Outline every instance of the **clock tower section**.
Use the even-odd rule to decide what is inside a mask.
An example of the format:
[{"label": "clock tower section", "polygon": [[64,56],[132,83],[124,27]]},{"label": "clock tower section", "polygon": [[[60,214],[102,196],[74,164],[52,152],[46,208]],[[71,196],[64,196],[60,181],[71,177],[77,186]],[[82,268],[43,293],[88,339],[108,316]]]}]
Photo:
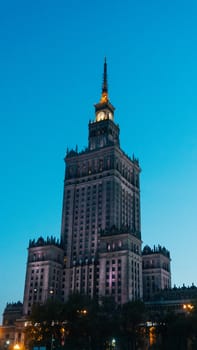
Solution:
[{"label": "clock tower section", "polygon": [[115,145],[119,146],[119,127],[114,122],[114,113],[115,107],[110,103],[108,95],[107,72],[107,64],[105,59],[104,68],[103,81],[101,98],[99,103],[95,104],[95,121],[89,123],[89,150],[95,150],[107,146],[111,146]]}]

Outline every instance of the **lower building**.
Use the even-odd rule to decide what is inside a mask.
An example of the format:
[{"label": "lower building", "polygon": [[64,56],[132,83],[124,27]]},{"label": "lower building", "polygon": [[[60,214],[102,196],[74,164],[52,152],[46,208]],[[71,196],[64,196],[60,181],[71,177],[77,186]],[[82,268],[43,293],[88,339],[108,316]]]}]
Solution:
[{"label": "lower building", "polygon": [[159,314],[163,313],[163,314],[172,312],[177,313],[184,313],[188,314],[192,311],[196,304],[197,296],[197,287],[193,285],[192,286],[186,287],[185,286],[181,287],[175,287],[171,289],[168,289],[157,292],[150,300],[145,302],[146,308],[154,314],[154,313]]},{"label": "lower building", "polygon": [[166,248],[159,246],[152,249],[148,246],[145,246],[142,252],[142,260],[143,282],[143,297],[144,301],[150,300],[158,291],[171,288],[171,276],[170,261],[171,261],[169,252]]},{"label": "lower building", "polygon": [[19,301],[20,302],[13,303],[9,303],[7,304],[3,314],[3,325],[6,326],[10,326],[14,324],[16,320],[17,319],[21,318],[23,314],[23,304]]},{"label": "lower building", "polygon": [[25,316],[30,314],[33,304],[38,303],[44,303],[47,299],[52,298],[61,299],[61,293],[62,277],[64,261],[64,252],[60,243],[56,239],[52,237],[45,240],[40,237],[37,241],[33,240],[30,241],[28,251],[28,256],[26,274],[24,293],[23,313]]},{"label": "lower building", "polygon": [[22,350],[24,343],[25,336],[24,331],[24,323],[22,319],[23,309],[23,305],[20,301],[16,303],[9,303],[7,304],[3,314],[3,323],[1,327],[0,325],[0,349],[3,350],[11,350],[16,349],[16,350],[20,343],[20,349]]}]

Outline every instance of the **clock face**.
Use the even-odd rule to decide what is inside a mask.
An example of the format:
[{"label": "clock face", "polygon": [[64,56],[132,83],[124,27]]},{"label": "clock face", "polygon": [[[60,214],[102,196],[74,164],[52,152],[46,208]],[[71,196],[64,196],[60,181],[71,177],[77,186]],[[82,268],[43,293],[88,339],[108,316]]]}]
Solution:
[{"label": "clock face", "polygon": [[97,121],[99,121],[104,120],[105,116],[105,113],[102,111],[97,114],[97,119],[96,117]]}]

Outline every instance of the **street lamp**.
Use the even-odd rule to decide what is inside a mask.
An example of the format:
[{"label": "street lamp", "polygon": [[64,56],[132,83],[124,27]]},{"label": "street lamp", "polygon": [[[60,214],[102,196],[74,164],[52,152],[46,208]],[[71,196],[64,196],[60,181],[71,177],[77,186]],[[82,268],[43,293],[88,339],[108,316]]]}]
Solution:
[{"label": "street lamp", "polygon": [[17,343],[16,343],[13,348],[15,350],[20,350],[20,345]]},{"label": "street lamp", "polygon": [[6,349],[9,349],[10,344],[10,340],[8,338],[5,343]]},{"label": "street lamp", "polygon": [[111,342],[112,349],[115,350],[116,344],[116,339],[113,338]]},{"label": "street lamp", "polygon": [[191,312],[194,308],[195,307],[191,304],[183,304],[183,309],[188,312]]}]

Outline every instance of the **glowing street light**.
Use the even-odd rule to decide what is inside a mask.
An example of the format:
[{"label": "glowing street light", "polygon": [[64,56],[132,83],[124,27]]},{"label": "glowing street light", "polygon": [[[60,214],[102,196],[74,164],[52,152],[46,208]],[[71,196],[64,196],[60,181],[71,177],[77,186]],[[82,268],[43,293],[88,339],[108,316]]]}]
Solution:
[{"label": "glowing street light", "polygon": [[112,348],[113,349],[115,349],[116,344],[116,340],[113,338],[111,342]]},{"label": "glowing street light", "polygon": [[17,343],[16,343],[13,348],[15,350],[19,350],[20,349],[20,345]]},{"label": "glowing street light", "polygon": [[194,306],[191,304],[183,304],[183,308],[185,311],[189,311],[193,310]]}]

